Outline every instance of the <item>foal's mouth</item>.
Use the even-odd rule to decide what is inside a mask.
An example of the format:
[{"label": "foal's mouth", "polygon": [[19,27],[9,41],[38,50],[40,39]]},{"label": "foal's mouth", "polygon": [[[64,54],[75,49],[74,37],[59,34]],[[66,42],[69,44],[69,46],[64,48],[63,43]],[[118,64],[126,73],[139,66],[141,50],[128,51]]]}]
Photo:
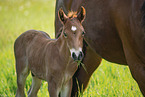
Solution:
[{"label": "foal's mouth", "polygon": [[77,50],[73,48],[71,50],[70,48],[71,56],[72,57],[74,61],[81,61],[83,59],[84,55],[82,51],[82,48],[80,48]]}]

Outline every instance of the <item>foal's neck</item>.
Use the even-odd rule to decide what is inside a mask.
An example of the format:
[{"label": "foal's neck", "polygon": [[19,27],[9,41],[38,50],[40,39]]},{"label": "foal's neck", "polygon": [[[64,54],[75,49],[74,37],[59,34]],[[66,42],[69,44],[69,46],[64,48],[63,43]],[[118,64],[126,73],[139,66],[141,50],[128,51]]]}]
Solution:
[{"label": "foal's neck", "polygon": [[67,60],[70,56],[70,51],[66,41],[66,39],[63,35],[63,31],[57,40],[56,43],[59,50],[59,52],[61,55],[62,56],[66,58]]}]

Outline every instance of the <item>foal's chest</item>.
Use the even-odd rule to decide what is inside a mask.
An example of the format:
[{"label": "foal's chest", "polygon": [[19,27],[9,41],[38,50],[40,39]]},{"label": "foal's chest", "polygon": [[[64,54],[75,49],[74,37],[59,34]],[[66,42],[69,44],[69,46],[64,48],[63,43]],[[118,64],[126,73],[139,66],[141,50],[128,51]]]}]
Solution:
[{"label": "foal's chest", "polygon": [[78,67],[77,68],[77,63],[72,60],[71,60],[67,66],[66,69],[64,76],[64,81],[70,80],[72,78]]}]

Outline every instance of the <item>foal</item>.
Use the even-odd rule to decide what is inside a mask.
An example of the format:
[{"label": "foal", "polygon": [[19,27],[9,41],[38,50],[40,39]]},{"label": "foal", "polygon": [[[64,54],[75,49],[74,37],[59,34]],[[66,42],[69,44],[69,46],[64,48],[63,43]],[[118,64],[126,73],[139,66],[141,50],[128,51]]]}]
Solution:
[{"label": "foal", "polygon": [[46,80],[48,83],[48,89],[50,96],[51,97],[59,97],[57,96],[64,97],[70,97],[72,86],[72,77],[77,69],[77,61],[81,60],[83,58],[83,54],[82,49],[83,43],[84,29],[82,25],[82,23],[85,17],[85,10],[82,6],[81,9],[77,14],[66,16],[62,9],[59,10],[58,15],[60,20],[63,25],[63,29],[61,34],[59,38],[54,40],[50,39],[49,35],[44,32],[41,31],[31,30],[25,32],[17,38],[14,45],[14,49],[16,62],[17,82],[17,90],[16,97],[23,97],[25,96],[24,89],[26,79],[30,71],[31,71],[32,75],[32,84],[28,94],[29,97],[36,97],[39,89],[41,85],[41,80]]}]

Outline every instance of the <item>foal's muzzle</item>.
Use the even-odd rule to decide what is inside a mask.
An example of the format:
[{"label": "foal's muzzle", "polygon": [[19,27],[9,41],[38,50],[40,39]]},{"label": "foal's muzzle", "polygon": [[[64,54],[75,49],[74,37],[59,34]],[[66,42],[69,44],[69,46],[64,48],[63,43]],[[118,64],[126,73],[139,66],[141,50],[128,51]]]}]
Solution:
[{"label": "foal's muzzle", "polygon": [[73,49],[69,50],[71,51],[71,56],[74,60],[75,61],[81,61],[83,59],[84,55],[81,48],[78,50]]}]

